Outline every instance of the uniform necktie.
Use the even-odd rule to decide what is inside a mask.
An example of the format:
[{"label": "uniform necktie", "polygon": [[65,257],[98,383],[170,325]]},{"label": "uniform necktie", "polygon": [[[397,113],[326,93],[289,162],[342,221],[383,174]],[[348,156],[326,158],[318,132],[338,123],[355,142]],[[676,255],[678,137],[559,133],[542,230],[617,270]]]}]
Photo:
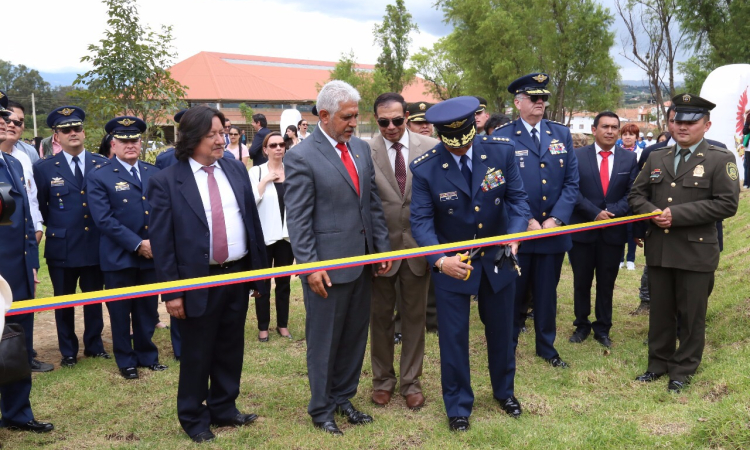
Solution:
[{"label": "uniform necktie", "polygon": [[682,166],[685,161],[685,156],[686,156],[691,153],[689,149],[682,148],[679,152],[679,157],[676,170],[675,175],[679,174]]},{"label": "uniform necktie", "polygon": [[541,149],[540,148],[540,143],[539,139],[537,135],[537,130],[534,128],[533,127],[531,131],[532,141],[533,141],[535,145],[537,150]]},{"label": "uniform necktie", "polygon": [[82,186],[83,182],[83,175],[80,168],[79,164],[80,160],[78,156],[73,156],[72,161],[74,164],[75,169],[74,171],[74,175],[79,187]]},{"label": "uniform necktie", "polygon": [[399,186],[402,197],[405,191],[406,179],[407,178],[406,174],[405,161],[402,153],[401,152],[403,145],[399,142],[397,142],[392,145],[392,148],[396,151],[395,166],[395,176]]},{"label": "uniform necktie", "polygon": [[603,190],[603,194],[606,196],[608,188],[609,182],[609,168],[608,157],[613,153],[610,151],[601,151],[600,153],[602,160],[600,167],[600,178]]},{"label": "uniform necktie", "polygon": [[341,153],[341,159],[350,176],[353,183],[355,187],[357,194],[360,195],[359,179],[357,171],[351,158],[346,144],[342,143],[337,143],[336,147]]},{"label": "uniform necktie", "polygon": [[469,160],[466,154],[465,154],[460,157],[461,167],[461,172],[465,179],[470,190],[471,190],[471,174],[472,174],[471,170],[468,165]]},{"label": "uniform necktie", "polygon": [[130,171],[132,175],[135,180],[135,184],[140,187],[141,187],[141,183],[140,178],[138,174],[138,171],[134,168],[136,167],[132,167]]},{"label": "uniform necktie", "polygon": [[205,166],[201,168],[208,174],[208,187],[211,210],[213,254],[213,259],[220,264],[224,263],[228,257],[228,247],[226,229],[224,214],[219,187],[214,175],[215,166]]}]

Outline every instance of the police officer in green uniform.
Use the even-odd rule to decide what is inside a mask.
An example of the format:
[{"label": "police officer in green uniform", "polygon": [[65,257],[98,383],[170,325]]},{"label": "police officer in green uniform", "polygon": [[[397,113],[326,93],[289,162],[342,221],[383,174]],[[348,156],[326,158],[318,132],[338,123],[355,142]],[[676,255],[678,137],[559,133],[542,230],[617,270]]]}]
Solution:
[{"label": "police officer in green uniform", "polygon": [[[711,126],[710,112],[715,106],[712,102],[691,94],[680,94],[672,99],[675,109],[674,145],[652,152],[632,187],[628,201],[635,214],[639,214],[662,210],[661,215],[653,218],[646,233],[645,252],[649,275],[651,306],[648,341],[649,345],[648,367],[645,373],[637,377],[636,381],[649,382],[669,374],[668,391],[678,392],[685,388],[700,364],[705,343],[705,324],[707,301],[714,285],[714,274],[719,262],[719,250],[716,222],[734,215],[737,211],[739,198],[739,174],[733,153],[706,143],[704,136]],[[679,348],[675,343],[679,336]]]}]

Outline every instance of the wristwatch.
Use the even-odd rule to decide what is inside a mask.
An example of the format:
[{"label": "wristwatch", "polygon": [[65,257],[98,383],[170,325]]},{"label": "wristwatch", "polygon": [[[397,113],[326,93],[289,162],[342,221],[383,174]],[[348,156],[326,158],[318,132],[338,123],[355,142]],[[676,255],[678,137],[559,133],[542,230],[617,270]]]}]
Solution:
[{"label": "wristwatch", "polygon": [[557,226],[562,226],[563,224],[563,222],[559,219],[553,216],[551,216],[551,217]]}]

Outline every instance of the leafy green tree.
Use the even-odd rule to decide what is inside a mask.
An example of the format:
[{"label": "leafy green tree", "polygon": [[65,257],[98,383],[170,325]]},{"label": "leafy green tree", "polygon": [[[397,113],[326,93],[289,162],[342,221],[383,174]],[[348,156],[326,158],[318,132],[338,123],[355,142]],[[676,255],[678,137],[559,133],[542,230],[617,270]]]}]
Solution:
[{"label": "leafy green tree", "polygon": [[422,47],[418,53],[412,55],[411,60],[413,66],[417,73],[421,75],[426,81],[425,86],[427,90],[424,94],[430,94],[437,98],[444,100],[463,95],[463,71],[458,63],[453,59],[453,55],[447,48],[448,43],[446,39],[442,38],[435,43],[432,48]]},{"label": "leafy green tree", "polygon": [[9,62],[0,60],[0,90],[5,91],[8,96],[13,100],[23,105],[31,114],[31,93],[35,95],[36,108],[38,113],[48,113],[52,108],[50,84],[44,80],[40,73],[34,69],[30,69],[24,65],[20,65],[16,66]]},{"label": "leafy green tree", "polygon": [[171,116],[185,96],[185,87],[172,78],[168,69],[172,64],[173,49],[171,44],[173,39],[171,26],[162,25],[159,33],[141,25],[135,0],[102,0],[107,5],[109,17],[104,35],[98,44],[89,45],[87,54],[80,61],[94,66],[92,70],[78,76],[74,83],[75,86],[88,85],[88,90],[75,92],[76,96],[86,106],[88,138],[101,138],[105,122],[118,115],[127,114],[139,117],[149,125],[148,135],[144,139],[161,134],[161,129],[153,125],[165,117]]},{"label": "leafy green tree", "polygon": [[246,123],[250,124],[253,123],[252,118],[252,117],[254,113],[253,109],[248,105],[244,103],[240,103],[239,106],[240,111],[242,115],[245,119]]},{"label": "leafy green tree", "polygon": [[[352,49],[349,53],[343,53],[334,68],[330,73],[329,80],[339,80],[347,82],[355,88],[359,93],[361,97],[360,106],[360,114],[367,111],[371,111],[372,105],[379,94],[387,90],[387,80],[384,79],[382,72],[377,70],[373,71],[358,68],[355,56]],[[323,85],[317,84],[318,92]]]},{"label": "leafy green tree", "polygon": [[746,36],[750,19],[750,3],[745,0],[675,0],[677,17],[688,34],[695,53],[688,61],[679,65],[680,70],[685,76],[686,87],[692,92],[698,93],[708,74],[719,66],[730,64],[750,62],[750,45]]},{"label": "leafy green tree", "polygon": [[381,24],[377,24],[373,30],[376,45],[380,46],[382,50],[377,62],[376,67],[386,81],[388,91],[399,93],[414,80],[416,70],[405,66],[409,58],[408,48],[411,41],[410,35],[412,31],[419,32],[417,24],[412,21],[412,16],[405,7],[404,0],[396,0],[395,6],[390,4],[386,6],[386,13]]}]

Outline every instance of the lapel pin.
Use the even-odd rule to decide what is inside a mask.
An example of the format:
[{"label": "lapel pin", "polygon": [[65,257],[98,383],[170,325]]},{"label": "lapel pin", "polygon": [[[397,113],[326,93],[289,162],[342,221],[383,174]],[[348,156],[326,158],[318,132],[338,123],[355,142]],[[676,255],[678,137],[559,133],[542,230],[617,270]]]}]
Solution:
[{"label": "lapel pin", "polygon": [[447,169],[449,167],[448,163],[445,163],[441,166],[445,169]]},{"label": "lapel pin", "polygon": [[488,157],[484,154],[482,154],[481,157],[482,160],[484,160]]}]

